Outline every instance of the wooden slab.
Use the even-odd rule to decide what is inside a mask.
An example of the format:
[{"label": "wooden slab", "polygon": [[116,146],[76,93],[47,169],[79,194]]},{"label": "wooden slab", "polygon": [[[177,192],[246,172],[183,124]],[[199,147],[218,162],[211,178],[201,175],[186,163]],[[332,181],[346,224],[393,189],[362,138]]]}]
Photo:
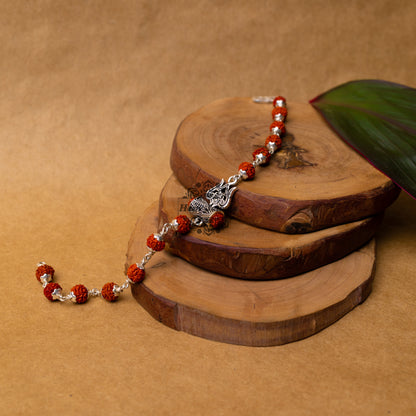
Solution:
[{"label": "wooden slab", "polygon": [[[246,223],[273,230],[289,233],[303,233],[357,220],[381,212],[395,200],[400,190],[385,176],[374,168],[333,133],[310,105],[288,101],[287,133],[283,141],[282,150],[274,155],[269,166],[258,168],[254,181],[245,181],[239,187],[229,211],[232,216]],[[203,190],[215,185],[222,178],[227,179],[238,171],[240,162],[251,160],[251,152],[263,145],[271,122],[271,104],[254,104],[250,98],[231,98],[213,102],[190,115],[182,122],[176,134],[171,153],[171,167],[178,180],[187,188]]]},{"label": "wooden slab", "polygon": [[[168,236],[168,248],[173,254],[177,255],[195,265],[216,273],[243,279],[269,280],[289,277],[309,271],[339,259],[357,249],[372,238],[381,222],[382,214],[379,215],[309,233],[292,235],[263,229],[249,225],[234,219],[229,219],[224,229],[216,230],[205,228],[195,228],[187,235],[183,236],[172,233]],[[161,193],[159,203],[159,229],[165,223],[170,221],[178,215],[187,213],[187,203],[192,196],[173,175],[168,181]]]},{"label": "wooden slab", "polygon": [[[333,323],[366,299],[371,290],[375,260],[375,246],[373,241],[361,249],[338,261],[308,273],[287,279],[270,281],[247,281],[225,277],[202,270],[166,252],[158,253],[146,267],[147,277],[143,283],[132,287],[132,293],[135,298],[153,317],[169,327],[208,339],[235,344],[253,346],[271,346],[295,341],[314,334]],[[133,232],[128,249],[126,267],[141,258],[146,251],[145,245],[146,237],[156,229],[158,220],[157,206],[153,205],[145,213]]]}]

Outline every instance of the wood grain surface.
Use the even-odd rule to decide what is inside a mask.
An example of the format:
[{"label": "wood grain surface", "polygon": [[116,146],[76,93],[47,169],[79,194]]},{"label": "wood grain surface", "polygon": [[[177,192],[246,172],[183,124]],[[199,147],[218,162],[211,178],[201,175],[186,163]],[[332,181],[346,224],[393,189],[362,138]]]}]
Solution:
[{"label": "wood grain surface", "polygon": [[[226,226],[220,230],[204,227],[194,227],[187,236],[171,233],[167,236],[168,248],[173,254],[178,255],[192,264],[213,272],[242,279],[270,280],[292,276],[314,269],[339,259],[360,247],[371,239],[381,223],[382,215],[379,214],[365,219],[324,229],[310,233],[293,235],[264,229],[245,224],[239,220],[227,218]],[[192,196],[179,182],[175,177],[171,176],[160,195],[159,206],[159,230],[165,222],[169,222],[178,215],[187,214],[187,202]]]},{"label": "wood grain surface", "polygon": [[[310,105],[288,101],[287,132],[283,141],[282,149],[274,155],[269,165],[258,169],[254,180],[241,183],[229,211],[232,216],[245,222],[256,226],[288,233],[303,233],[357,220],[381,212],[395,200],[399,193],[398,188],[385,176],[374,168],[333,133]],[[171,153],[171,168],[178,179],[185,187],[201,192],[236,173],[241,162],[251,160],[251,153],[257,148],[263,146],[271,121],[271,104],[256,104],[249,98],[229,98],[212,102],[187,117],[181,124],[176,134]]]},{"label": "wood grain surface", "polygon": [[[228,343],[255,346],[266,346],[283,344],[312,335],[336,321],[360,303],[364,301],[371,291],[375,259],[375,246],[373,241],[361,249],[340,260],[311,272],[286,279],[271,281],[245,281],[222,276],[202,270],[166,252],[161,252],[147,268],[147,277],[141,285],[132,285],[132,292],[137,301],[156,319],[172,328],[205,338]],[[146,250],[145,243],[146,237],[157,227],[158,217],[157,205],[153,204],[145,213],[133,232],[128,249],[126,267],[141,257]]]}]

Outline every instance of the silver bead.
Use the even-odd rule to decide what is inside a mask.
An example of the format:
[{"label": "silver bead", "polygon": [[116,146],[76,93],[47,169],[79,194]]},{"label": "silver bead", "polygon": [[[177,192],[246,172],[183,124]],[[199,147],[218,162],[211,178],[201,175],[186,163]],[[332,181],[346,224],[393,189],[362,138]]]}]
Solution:
[{"label": "silver bead", "polygon": [[285,118],[281,113],[279,113],[275,115],[274,118],[275,121],[283,122]]},{"label": "silver bead", "polygon": [[266,161],[266,157],[261,153],[260,153],[256,155],[256,162],[260,165],[265,163]]},{"label": "silver bead", "polygon": [[59,288],[55,288],[57,289],[54,289],[51,295],[53,300],[60,300],[62,297],[62,290]]},{"label": "silver bead", "polygon": [[179,225],[176,219],[175,219],[170,223],[173,230],[176,231],[178,230]]},{"label": "silver bead", "polygon": [[163,236],[160,234],[154,234],[154,237],[159,241],[163,241]]},{"label": "silver bead", "polygon": [[270,154],[272,154],[277,150],[277,146],[275,142],[268,142],[267,145],[267,149],[268,149]]},{"label": "silver bead", "polygon": [[77,303],[76,298],[76,296],[72,290],[67,297],[69,298],[71,302],[76,303]]},{"label": "silver bead", "polygon": [[123,289],[119,286],[115,284],[113,287],[113,294],[117,297],[119,296]]},{"label": "silver bead", "polygon": [[247,172],[243,170],[240,169],[239,172],[243,180],[247,180],[248,178]]},{"label": "silver bead", "polygon": [[40,281],[43,287],[45,287],[48,283],[52,281],[52,276],[49,274],[45,274],[40,277]]},{"label": "silver bead", "polygon": [[275,104],[275,107],[286,107],[286,102],[283,100],[277,100]]},{"label": "silver bead", "polygon": [[277,135],[279,135],[280,137],[281,131],[278,127],[273,127],[271,130],[272,134]]}]

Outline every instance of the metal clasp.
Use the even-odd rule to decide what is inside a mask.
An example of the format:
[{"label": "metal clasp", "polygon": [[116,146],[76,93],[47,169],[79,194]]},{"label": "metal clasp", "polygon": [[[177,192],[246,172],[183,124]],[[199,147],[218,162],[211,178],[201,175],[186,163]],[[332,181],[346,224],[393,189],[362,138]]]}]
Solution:
[{"label": "metal clasp", "polygon": [[254,103],[263,103],[268,104],[273,103],[274,97],[272,96],[256,96],[251,98]]}]

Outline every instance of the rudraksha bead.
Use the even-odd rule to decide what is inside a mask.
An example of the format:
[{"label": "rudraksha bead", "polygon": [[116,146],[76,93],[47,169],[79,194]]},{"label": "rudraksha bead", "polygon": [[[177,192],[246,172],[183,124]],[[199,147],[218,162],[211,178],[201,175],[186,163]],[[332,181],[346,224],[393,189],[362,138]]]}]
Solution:
[{"label": "rudraksha bead", "polygon": [[80,304],[85,303],[88,299],[89,295],[88,290],[84,285],[80,284],[78,284],[71,289],[71,291],[75,296],[75,298],[73,298],[73,301],[78,304]]},{"label": "rudraksha bead", "polygon": [[184,234],[188,233],[191,229],[191,224],[192,226],[191,220],[185,215],[179,215],[173,221],[176,231],[180,233],[180,234]]},{"label": "rudraksha bead", "polygon": [[274,121],[270,126],[270,131],[273,132],[276,128],[280,130],[280,134],[284,134],[286,130],[285,131],[285,126],[283,122],[278,121]]},{"label": "rudraksha bead", "polygon": [[134,283],[140,283],[144,280],[145,276],[145,272],[144,268],[140,267],[135,263],[131,265],[130,265],[127,271],[127,277]]},{"label": "rudraksha bead", "polygon": [[286,99],[285,98],[281,96],[278,96],[274,98],[273,102],[273,106],[276,107],[279,101],[283,101],[281,102],[286,103]]},{"label": "rudraksha bead", "polygon": [[47,299],[51,301],[53,301],[58,300],[53,298],[53,292],[57,289],[58,289],[62,290],[61,286],[57,283],[49,283],[45,286],[44,290],[44,294]]},{"label": "rudraksha bead", "polygon": [[282,142],[281,138],[279,136],[275,135],[271,135],[267,137],[265,143],[266,147],[267,147],[268,143],[275,143],[277,150],[280,149]]},{"label": "rudraksha bead", "polygon": [[114,293],[113,289],[115,285],[115,283],[113,282],[109,282],[104,285],[101,291],[101,294],[104,299],[110,302],[113,302],[117,300],[118,297],[119,296]]},{"label": "rudraksha bead", "polygon": [[272,115],[273,119],[274,119],[276,115],[281,114],[284,119],[286,118],[287,114],[287,109],[284,107],[274,107],[272,111]]},{"label": "rudraksha bead", "polygon": [[263,147],[262,147],[255,150],[252,155],[253,155],[253,160],[256,160],[256,156],[259,154],[263,154],[263,155],[265,158],[265,164],[269,163],[271,159],[271,157],[270,153],[269,153],[267,148]]},{"label": "rudraksha bead", "polygon": [[160,251],[164,249],[165,247],[165,243],[158,234],[151,234],[147,239],[147,247],[154,251]]},{"label": "rudraksha bead", "polygon": [[255,169],[253,165],[251,163],[247,162],[244,162],[239,165],[239,169],[243,175],[244,179],[248,179],[249,180],[254,178],[255,174]]},{"label": "rudraksha bead", "polygon": [[39,282],[40,282],[41,275],[42,276],[46,274],[50,275],[52,279],[54,275],[54,271],[53,267],[46,264],[44,264],[37,267],[36,272],[36,277]]},{"label": "rudraksha bead", "polygon": [[225,223],[225,216],[223,212],[221,211],[216,211],[210,216],[209,220],[209,224],[215,229],[221,228]]}]

